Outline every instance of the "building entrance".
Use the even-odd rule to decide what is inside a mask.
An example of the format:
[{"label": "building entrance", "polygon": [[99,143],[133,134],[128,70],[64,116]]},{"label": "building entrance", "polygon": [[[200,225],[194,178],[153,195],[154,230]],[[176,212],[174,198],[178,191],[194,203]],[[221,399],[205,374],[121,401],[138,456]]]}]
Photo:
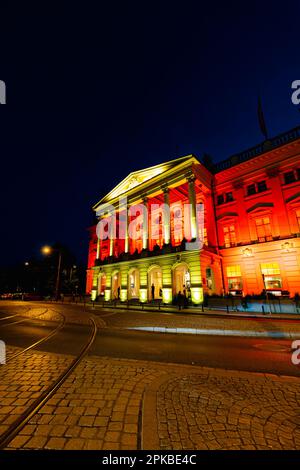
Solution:
[{"label": "building entrance", "polygon": [[190,273],[187,266],[185,265],[180,265],[175,268],[174,273],[173,285],[174,291],[174,295],[178,294],[180,290],[181,294],[182,294],[186,293],[186,297],[190,291]]},{"label": "building entrance", "polygon": [[120,276],[120,272],[116,272],[112,277],[112,299],[119,299],[120,297],[120,289],[121,283]]},{"label": "building entrance", "polygon": [[157,267],[154,268],[150,270],[148,277],[148,296],[149,300],[160,299],[162,298],[162,273],[161,268]]},{"label": "building entrance", "polygon": [[128,298],[130,299],[135,298],[139,298],[139,285],[140,287],[139,278],[139,273],[138,269],[134,269],[129,273],[128,282]]}]

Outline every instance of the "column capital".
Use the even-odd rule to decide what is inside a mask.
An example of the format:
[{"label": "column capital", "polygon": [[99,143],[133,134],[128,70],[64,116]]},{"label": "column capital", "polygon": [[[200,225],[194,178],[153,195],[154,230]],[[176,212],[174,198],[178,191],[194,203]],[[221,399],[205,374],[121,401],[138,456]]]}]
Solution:
[{"label": "column capital", "polygon": [[188,183],[194,183],[196,179],[196,178],[192,171],[189,171],[191,172],[186,173],[185,177],[186,177]]},{"label": "column capital", "polygon": [[165,195],[166,192],[167,193],[169,193],[169,187],[167,183],[165,183],[161,185],[161,189]]}]

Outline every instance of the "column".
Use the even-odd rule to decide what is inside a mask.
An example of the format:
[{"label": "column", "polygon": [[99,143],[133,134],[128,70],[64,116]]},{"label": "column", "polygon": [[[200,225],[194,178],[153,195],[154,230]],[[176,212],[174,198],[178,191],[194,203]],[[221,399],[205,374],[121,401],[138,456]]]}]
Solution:
[{"label": "column", "polygon": [[128,232],[129,218],[129,202],[127,202],[127,198],[121,206],[120,204],[119,215],[119,237],[121,233],[123,237],[124,235],[124,252],[127,253],[129,252],[129,236]]},{"label": "column", "polygon": [[128,295],[128,268],[127,266],[125,267],[121,267],[121,285],[120,298],[121,302],[127,301]]},{"label": "column", "polygon": [[139,291],[139,299],[141,303],[143,303],[147,302],[148,298],[148,266],[145,264],[139,267],[140,286]]},{"label": "column", "polygon": [[111,214],[110,217],[110,234],[109,232],[110,240],[110,245],[109,256],[113,256],[114,252],[114,239],[116,234],[115,233],[115,214]]},{"label": "column", "polygon": [[191,291],[191,299],[193,304],[198,305],[203,302],[203,289],[201,275],[200,253],[194,253],[188,255],[185,259],[188,263],[190,273]]},{"label": "column", "polygon": [[93,269],[93,275],[92,273],[93,278],[92,283],[91,296],[91,300],[94,301],[96,300],[98,291],[98,280],[99,268],[97,269]]},{"label": "column", "polygon": [[196,212],[196,204],[195,183],[195,179],[196,179],[194,175],[191,175],[187,177],[188,185],[188,193],[190,208],[190,225],[191,239],[198,239],[197,221]]},{"label": "column", "polygon": [[142,231],[143,244],[142,242],[143,249],[148,249],[149,244],[148,243],[148,236],[149,232],[148,228],[149,224],[148,219],[148,199],[147,197],[143,197],[143,206],[144,204],[143,213],[143,233]]},{"label": "column", "polygon": [[164,204],[165,206],[163,215],[164,231],[164,242],[165,244],[169,244],[171,240],[171,234],[170,213],[170,204],[169,189],[166,185],[162,187],[164,198]]},{"label": "column", "polygon": [[163,303],[166,304],[171,304],[173,299],[172,292],[172,265],[171,261],[167,264],[162,265],[162,295]]},{"label": "column", "polygon": [[100,257],[100,238],[97,237],[97,246],[96,259],[98,260]]},{"label": "column", "polygon": [[104,294],[105,301],[107,301],[111,300],[111,286],[112,282],[111,275],[111,270],[107,271],[105,271],[106,279],[105,293]]}]

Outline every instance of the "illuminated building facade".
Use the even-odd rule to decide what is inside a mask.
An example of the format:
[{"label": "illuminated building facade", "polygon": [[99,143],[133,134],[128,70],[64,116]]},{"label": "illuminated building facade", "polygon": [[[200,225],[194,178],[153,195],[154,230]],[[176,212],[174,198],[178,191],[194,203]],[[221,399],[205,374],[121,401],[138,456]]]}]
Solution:
[{"label": "illuminated building facade", "polygon": [[[122,301],[134,299],[144,302],[154,299],[160,299],[168,305],[179,291],[189,297],[193,304],[201,304],[204,294],[259,294],[264,290],[280,295],[288,292],[291,296],[300,291],[300,127],[216,164],[208,162],[204,165],[193,154],[143,170],[132,173],[98,203],[92,209],[97,212],[107,205],[114,208],[116,215],[116,226],[111,236],[104,240],[97,238],[95,226],[91,228],[87,277],[87,291],[95,299],[102,295],[106,301],[118,298]],[[135,225],[136,236],[133,240],[128,234],[127,225]],[[200,225],[196,208],[203,207],[204,225]],[[186,242],[200,239],[204,243],[188,249]],[[163,205],[170,206],[170,218],[163,217]],[[125,236],[120,238],[119,233],[125,219]],[[101,218],[104,225],[107,221],[109,212]],[[126,207],[119,202],[126,196]],[[148,207],[144,214],[142,207]]]}]

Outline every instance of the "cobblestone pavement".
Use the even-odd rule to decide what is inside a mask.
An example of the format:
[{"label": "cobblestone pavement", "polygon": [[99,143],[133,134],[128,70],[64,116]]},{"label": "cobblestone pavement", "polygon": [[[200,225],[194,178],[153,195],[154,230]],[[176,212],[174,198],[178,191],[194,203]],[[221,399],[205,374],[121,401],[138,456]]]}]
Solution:
[{"label": "cobblestone pavement", "polygon": [[213,371],[204,373],[187,374],[181,377],[172,378],[158,388],[157,393],[157,427],[159,439],[159,448],[164,449],[206,449],[210,450],[227,449],[233,450],[246,449],[250,450],[261,449],[300,449],[300,381],[285,381],[279,380],[275,377],[268,377],[247,373],[239,373],[220,371]]},{"label": "cobblestone pavement", "polygon": [[[27,407],[47,389],[72,362],[72,356],[71,356],[30,351],[15,358],[10,362],[5,365],[0,366],[0,434],[6,431],[11,424],[24,412]],[[16,348],[8,347],[8,358],[22,349]]]},{"label": "cobblestone pavement", "polygon": [[152,449],[300,449],[300,380],[295,378],[229,371],[128,360],[94,357],[87,357],[50,400],[10,444],[8,448],[39,449],[121,449],[125,450],[142,448]]},{"label": "cobblestone pavement", "polygon": [[[83,360],[51,398],[8,445],[8,449],[119,449],[124,450],[137,449],[300,449],[300,379],[296,378],[246,372],[229,371],[192,366],[94,356],[87,356]],[[26,409],[71,363],[73,356],[31,350],[0,367],[0,435],[4,432]],[[89,321],[86,314],[80,316],[78,310],[70,311],[67,317],[73,322],[84,323]],[[52,312],[47,312],[47,319],[58,321],[58,310],[65,314],[68,309],[53,308]],[[161,323],[173,321],[171,316],[159,317],[153,314]],[[20,349],[8,346],[8,356]],[[117,319],[115,315],[104,316],[109,328],[109,319]],[[139,314],[131,321],[145,321]],[[117,320],[121,323],[129,321],[127,316]],[[188,322],[192,319],[179,316],[180,321]],[[99,317],[97,323],[103,327],[105,323]]]}]

